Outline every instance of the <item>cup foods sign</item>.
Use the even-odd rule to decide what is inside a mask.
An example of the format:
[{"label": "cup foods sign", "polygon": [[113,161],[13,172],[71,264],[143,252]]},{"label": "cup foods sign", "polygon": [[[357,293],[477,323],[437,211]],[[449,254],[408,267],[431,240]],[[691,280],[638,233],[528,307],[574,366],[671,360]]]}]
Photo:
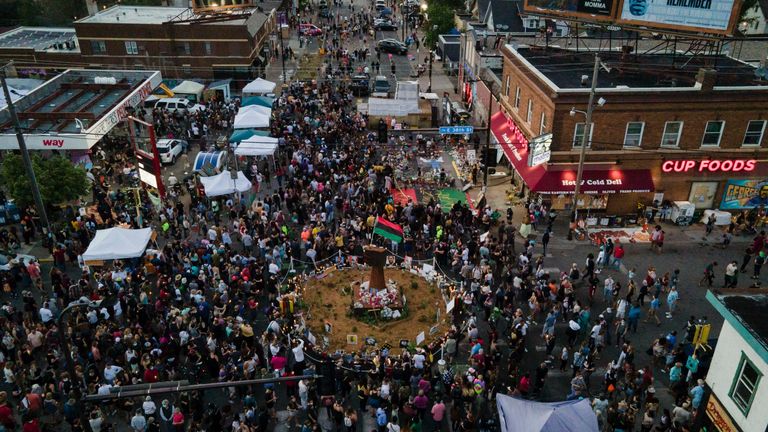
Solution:
[{"label": "cup foods sign", "polygon": [[732,23],[731,19],[734,12],[734,0],[624,0],[620,12],[620,22],[631,23],[652,27],[683,28],[705,32],[730,33]]}]

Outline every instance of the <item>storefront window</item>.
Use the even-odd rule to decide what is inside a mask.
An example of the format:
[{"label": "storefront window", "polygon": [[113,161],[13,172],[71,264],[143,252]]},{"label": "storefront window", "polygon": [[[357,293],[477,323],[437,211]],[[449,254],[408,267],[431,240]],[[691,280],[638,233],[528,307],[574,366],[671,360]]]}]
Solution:
[{"label": "storefront window", "polygon": [[746,132],[743,141],[743,145],[748,146],[758,146],[761,144],[766,124],[766,120],[753,120],[748,123]]},{"label": "storefront window", "polygon": [[725,121],[708,121],[706,126],[702,141],[702,146],[719,146],[722,133],[724,126]]}]

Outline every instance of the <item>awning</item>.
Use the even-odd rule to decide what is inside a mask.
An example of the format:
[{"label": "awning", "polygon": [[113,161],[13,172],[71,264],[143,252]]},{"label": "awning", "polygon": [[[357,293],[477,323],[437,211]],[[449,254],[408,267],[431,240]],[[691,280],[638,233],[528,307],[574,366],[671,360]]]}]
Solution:
[{"label": "awning", "polygon": [[[528,141],[517,126],[500,111],[491,117],[491,128],[493,133],[507,157],[526,184],[532,191],[543,194],[568,194],[574,192],[577,174],[576,169],[558,170],[552,169],[543,164],[535,167],[528,167]],[[584,170],[582,176],[581,193],[596,194],[646,192],[654,192],[654,186],[650,170],[644,169],[616,169]]]}]

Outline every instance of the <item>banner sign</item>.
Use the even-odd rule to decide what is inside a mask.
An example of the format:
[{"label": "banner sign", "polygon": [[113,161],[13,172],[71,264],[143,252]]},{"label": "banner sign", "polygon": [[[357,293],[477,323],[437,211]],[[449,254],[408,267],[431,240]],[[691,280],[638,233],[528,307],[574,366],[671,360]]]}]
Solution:
[{"label": "banner sign", "polygon": [[598,19],[602,18],[607,20],[612,18],[614,4],[614,0],[526,0],[524,7],[526,11],[535,13],[557,15],[566,17],[570,16],[575,18],[580,17],[590,17]]},{"label": "banner sign", "polygon": [[720,207],[720,209],[728,210],[745,209],[768,205],[768,179],[758,180],[737,180],[731,179],[726,182]]},{"label": "banner sign", "polygon": [[551,148],[553,133],[548,133],[532,138],[529,142],[529,148],[528,167],[534,167],[540,165],[549,161],[551,156],[550,148]]},{"label": "banner sign", "polygon": [[734,0],[624,0],[620,9],[618,22],[654,27],[722,34],[731,34],[737,18],[738,8]]}]

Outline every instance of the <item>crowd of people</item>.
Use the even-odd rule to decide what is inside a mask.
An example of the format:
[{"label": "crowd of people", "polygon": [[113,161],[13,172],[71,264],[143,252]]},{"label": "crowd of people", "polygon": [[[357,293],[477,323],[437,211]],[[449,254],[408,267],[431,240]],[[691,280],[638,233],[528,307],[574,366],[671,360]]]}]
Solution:
[{"label": "crowd of people", "polygon": [[[680,270],[624,268],[624,244],[609,241],[563,274],[548,273],[546,249],[556,214],[531,194],[518,224],[510,208],[505,221],[490,207],[456,203],[445,209],[434,199],[396,203],[390,191],[403,181],[392,152],[434,150],[435,139],[406,133],[383,146],[367,133],[370,119],[354,109],[351,91],[343,82],[294,82],[277,97],[272,114],[271,135],[280,139],[274,163],[243,161],[255,188],[248,193],[209,199],[195,182],[184,182],[159,204],[142,191],[137,218],[135,197],[121,188],[130,176],[131,164],[116,151],[95,155],[95,165],[109,166],[94,176],[93,210],[72,215],[55,229],[51,246],[53,267],[47,276],[38,261],[14,261],[2,275],[5,298],[0,316],[0,363],[4,369],[0,395],[0,428],[29,432],[58,429],[65,422],[72,431],[92,430],[253,432],[270,430],[280,423],[302,431],[362,430],[367,421],[381,431],[420,430],[497,431],[494,397],[499,393],[527,399],[591,399],[601,430],[687,431],[704,395],[702,359],[690,347],[696,325],[707,320],[691,316],[685,329],[664,331],[648,348],[633,342],[638,329],[656,332],[663,318],[677,314]],[[375,240],[397,255],[429,260],[461,288],[448,293],[455,301],[451,329],[419,348],[369,347],[353,352],[326,352],[309,338],[286,278],[291,271],[314,271],[314,263],[339,256],[364,258],[363,246],[370,243],[376,216],[403,226],[403,242]],[[209,135],[228,131],[238,103],[219,102],[191,115],[157,111],[141,113],[163,137],[183,137],[205,148]],[[159,234],[143,257],[88,266],[81,257],[97,229],[119,225],[135,227],[151,224]],[[116,387],[164,382],[223,383],[218,389],[84,403],[79,395],[111,395]],[[38,235],[34,212],[27,212],[21,232],[3,230],[0,239],[5,245]],[[557,368],[571,375],[569,393],[555,396],[544,385]],[[230,381],[322,374],[322,378],[227,387]],[[545,346],[545,360],[531,369],[528,350],[533,344]],[[368,14],[353,15],[348,25],[365,38]],[[658,399],[662,386],[668,386],[673,402],[664,407]],[[601,381],[591,378],[600,363],[605,366]],[[342,49],[331,37],[329,51]],[[61,314],[72,302],[81,305]]]}]

